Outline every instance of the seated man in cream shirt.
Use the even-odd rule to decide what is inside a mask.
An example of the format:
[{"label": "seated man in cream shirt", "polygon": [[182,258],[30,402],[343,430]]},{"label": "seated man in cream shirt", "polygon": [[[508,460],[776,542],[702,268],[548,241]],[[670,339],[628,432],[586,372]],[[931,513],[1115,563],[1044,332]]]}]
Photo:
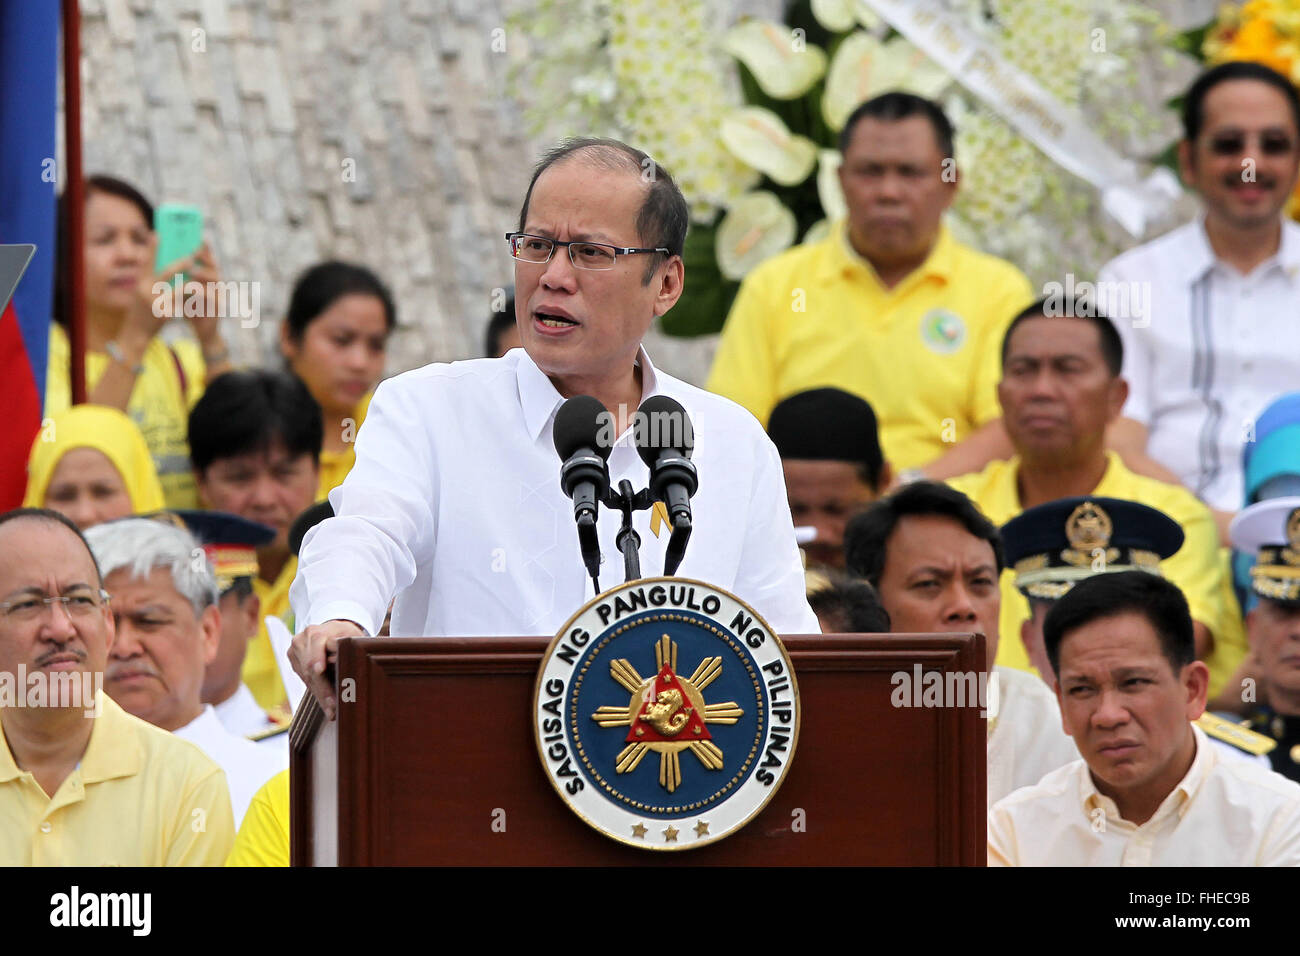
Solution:
[{"label": "seated man in cream shirt", "polygon": [[1055,675],[1063,722],[1083,758],[1046,775],[1038,784],[1013,793],[990,809],[987,858],[990,865],[1151,866],[1300,866],[1300,786],[1269,770],[1244,761],[1224,760],[1194,723],[1207,704],[1208,670],[1195,658],[1191,616],[1181,591],[1169,581],[1139,570],[1094,576],[1079,583],[1052,608],[1044,623],[1044,643]]},{"label": "seated man in cream shirt", "polygon": [[1001,539],[997,529],[964,494],[944,484],[922,481],[907,485],[874,503],[850,522],[845,534],[847,569],[874,585],[896,633],[984,633],[989,676],[983,707],[987,714],[987,797],[989,806],[1014,790],[1037,782],[1043,775],[1071,761],[1076,755],[1068,737],[1060,729],[1057,705],[1043,682],[1029,673],[992,665],[997,656],[1000,601],[999,577],[1003,564]]}]

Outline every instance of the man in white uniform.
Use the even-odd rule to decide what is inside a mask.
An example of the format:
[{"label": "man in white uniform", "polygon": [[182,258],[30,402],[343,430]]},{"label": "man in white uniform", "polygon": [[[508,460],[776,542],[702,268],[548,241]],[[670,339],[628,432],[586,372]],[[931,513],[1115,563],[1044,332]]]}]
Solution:
[{"label": "man in white uniform", "polygon": [[1258,416],[1278,395],[1295,388],[1295,356],[1300,353],[1300,323],[1296,323],[1296,304],[1300,297],[1300,228],[1283,214],[1300,175],[1300,97],[1289,79],[1258,63],[1232,62],[1213,67],[1192,84],[1183,102],[1184,138],[1179,147],[1181,177],[1202,198],[1203,216],[1109,262],[1098,274],[1109,299],[1149,302],[1149,314],[1111,314],[1122,337],[1129,392],[1122,417],[1109,431],[1110,442],[1133,471],[1183,483],[1215,511],[1221,539],[1227,541],[1227,521],[1243,503],[1242,449]]},{"label": "man in white uniform", "polygon": [[1062,717],[1083,758],[1050,773],[1034,786],[1018,791],[992,807],[989,814],[988,855],[989,865],[1126,866],[1300,866],[1300,786],[1267,768],[1243,760],[1224,759],[1194,722],[1207,705],[1208,668],[1194,657],[1192,623],[1186,600],[1175,585],[1156,575],[1136,570],[1092,576],[1076,585],[1053,606],[1044,623],[1044,644],[1057,680]]},{"label": "man in white uniform", "polygon": [[242,680],[242,671],[250,641],[258,634],[260,602],[253,583],[258,573],[256,548],[269,544],[275,537],[274,528],[231,514],[213,511],[185,510],[155,514],[149,517],[183,524],[202,546],[216,581],[222,623],[217,653],[205,669],[202,696],[203,703],[210,703],[223,726],[232,733],[280,750],[287,758],[289,717],[284,712],[268,712],[259,706],[250,688]]},{"label": "man in white uniform", "polygon": [[110,595],[117,636],[110,650],[104,685],[107,692],[125,711],[196,745],[226,772],[236,828],[256,791],[272,776],[288,766],[287,754],[266,749],[224,728],[213,707],[200,701],[205,666],[216,654],[221,626],[215,579],[198,543],[185,529],[150,519],[130,518],[95,526],[87,531],[87,540],[103,572],[104,588]]},{"label": "man in white uniform", "polygon": [[[332,717],[335,693],[321,674],[340,637],[377,633],[392,598],[392,635],[551,634],[594,593],[580,556],[572,503],[562,493],[552,431],[556,411],[566,398],[591,394],[612,415],[619,438],[607,462],[613,485],[624,477],[643,488],[649,475],[632,444],[629,426],[640,403],[654,395],[668,395],[682,404],[692,420],[699,489],[693,500],[694,532],[678,573],[725,588],[753,606],[780,633],[818,632],[807,599],[777,452],[752,416],[736,405],[656,371],[640,342],[654,319],[668,311],[682,294],[687,206],[669,173],[644,154],[616,141],[576,140],[553,149],[537,167],[523,205],[518,232],[508,237],[515,265],[516,319],[524,347],[498,359],[432,365],[389,380],[378,388],[356,443],[356,466],[329,498],[336,514],[306,535],[290,600],[302,630],[290,649],[294,666]],[[643,542],[641,562],[644,576],[661,574],[669,530],[650,512],[638,512],[634,525]],[[615,543],[620,516],[603,508],[599,521],[603,588],[617,583],[623,564]]]},{"label": "man in white uniform", "polygon": [[987,700],[987,797],[989,806],[1015,789],[1036,783],[1043,775],[1078,757],[1069,738],[1061,731],[1058,705],[1042,682],[1030,673],[993,665],[998,651],[1002,549],[999,533],[966,496],[947,485],[917,481],[880,500],[852,520],[845,534],[847,567],[876,587],[895,633],[975,632],[985,635],[990,699],[996,690],[997,698]]}]

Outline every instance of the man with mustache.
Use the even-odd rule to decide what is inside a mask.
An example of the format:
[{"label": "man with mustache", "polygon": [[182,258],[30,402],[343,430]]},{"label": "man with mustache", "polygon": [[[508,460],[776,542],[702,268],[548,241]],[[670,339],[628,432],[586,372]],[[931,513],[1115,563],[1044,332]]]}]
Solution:
[{"label": "man with mustache", "polygon": [[1223,757],[1193,722],[1205,711],[1209,670],[1195,658],[1191,616],[1182,593],[1169,581],[1141,570],[1090,576],[1064,595],[1048,614],[1043,628],[1046,650],[1055,674],[1062,721],[1082,757],[994,805],[989,813],[988,863],[998,866],[1300,866],[1300,786],[1262,766]]},{"label": "man with mustache", "polygon": [[998,531],[967,497],[943,484],[923,481],[910,484],[874,503],[850,522],[845,535],[846,561],[849,571],[866,579],[876,589],[895,633],[984,633],[986,641],[988,693],[984,706],[987,713],[987,797],[989,806],[1015,789],[1033,784],[1045,774],[1075,758],[1074,748],[1059,729],[1056,705],[1044,684],[1030,674],[994,665],[999,646],[999,574],[1003,566],[1002,545]]},{"label": "man with mustache", "polygon": [[1190,87],[1183,104],[1184,137],[1178,152],[1181,177],[1202,198],[1203,214],[1196,220],[1116,258],[1100,270],[1101,291],[1147,291],[1150,315],[1112,315],[1124,340],[1130,391],[1121,417],[1110,430],[1109,442],[1134,470],[1167,480],[1177,479],[1215,510],[1220,537],[1227,540],[1227,523],[1244,498],[1241,448],[1257,415],[1278,395],[1295,387],[1295,357],[1300,354],[1300,329],[1294,306],[1300,298],[1300,228],[1283,214],[1300,176],[1300,98],[1289,79],[1256,63],[1230,62],[1205,72]]},{"label": "man with mustache", "polygon": [[228,780],[236,827],[260,785],[288,765],[287,753],[271,751],[224,728],[212,705],[203,703],[201,697],[206,666],[217,654],[221,629],[216,580],[201,547],[189,532],[177,526],[145,518],[130,518],[93,527],[86,538],[104,575],[105,588],[113,597],[112,612],[117,636],[109,656],[105,682],[107,692],[125,711],[196,745],[223,768]]},{"label": "man with mustache", "polygon": [[[55,699],[3,700],[0,713],[0,866],[148,866],[221,865],[233,844],[234,828],[225,775],[219,766],[191,744],[130,715],[97,687],[95,701]],[[64,678],[101,678],[115,640],[114,619],[96,562],[83,536],[65,516],[43,509],[19,509],[0,515],[0,680],[14,681],[19,673],[27,674],[19,693]]]}]

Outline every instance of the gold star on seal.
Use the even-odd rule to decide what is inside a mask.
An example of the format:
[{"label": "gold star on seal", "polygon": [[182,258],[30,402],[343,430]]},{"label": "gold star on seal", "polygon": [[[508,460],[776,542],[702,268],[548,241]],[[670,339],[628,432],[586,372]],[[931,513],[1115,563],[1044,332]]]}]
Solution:
[{"label": "gold star on seal", "polygon": [[639,822],[631,828],[634,836],[638,838],[644,838],[645,835],[648,829],[643,823]]},{"label": "gold star on seal", "polygon": [[694,828],[698,838],[709,834],[709,824],[701,819],[697,823]]},{"label": "gold star on seal", "polygon": [[663,832],[667,842],[675,842],[679,831],[670,824]]}]

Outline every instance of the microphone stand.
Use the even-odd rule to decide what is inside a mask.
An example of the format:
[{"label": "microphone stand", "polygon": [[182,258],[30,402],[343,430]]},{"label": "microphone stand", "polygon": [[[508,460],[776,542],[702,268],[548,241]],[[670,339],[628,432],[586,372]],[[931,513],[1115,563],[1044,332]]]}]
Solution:
[{"label": "microphone stand", "polygon": [[622,522],[616,538],[617,545],[624,558],[625,570],[625,581],[630,582],[640,578],[639,550],[641,539],[632,526],[632,516],[635,511],[647,510],[653,506],[648,489],[640,492],[634,492],[630,480],[624,479],[619,482],[617,491],[611,489],[603,501],[606,506],[619,509],[622,514]]}]

